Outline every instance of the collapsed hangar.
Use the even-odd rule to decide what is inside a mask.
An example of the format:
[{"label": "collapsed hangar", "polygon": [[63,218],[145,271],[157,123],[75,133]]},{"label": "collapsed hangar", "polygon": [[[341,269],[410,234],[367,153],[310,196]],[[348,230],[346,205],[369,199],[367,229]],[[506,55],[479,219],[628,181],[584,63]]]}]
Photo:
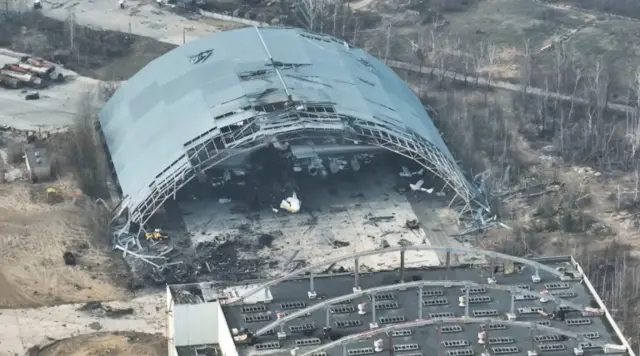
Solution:
[{"label": "collapsed hangar", "polygon": [[418,98],[393,71],[371,55],[336,38],[291,28],[266,28],[248,27],[213,34],[181,46],[154,60],[120,87],[100,112],[99,124],[122,198],[115,217],[128,213],[128,222],[143,225],[163,203],[189,182],[211,170],[232,168],[246,163],[243,157],[263,146],[285,144],[304,167],[308,173],[330,170],[357,169],[361,158],[372,150],[388,150],[409,158],[442,179],[467,206],[479,195],[477,189],[465,178]]}]

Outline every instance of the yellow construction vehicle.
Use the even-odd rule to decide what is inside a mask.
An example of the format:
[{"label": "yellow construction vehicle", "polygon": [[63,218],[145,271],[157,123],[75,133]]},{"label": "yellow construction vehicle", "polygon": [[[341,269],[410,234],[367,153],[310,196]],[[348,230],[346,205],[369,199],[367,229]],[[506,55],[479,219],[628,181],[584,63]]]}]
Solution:
[{"label": "yellow construction vehicle", "polygon": [[46,199],[48,204],[55,204],[63,202],[64,200],[63,196],[58,192],[58,190],[52,187],[48,187],[46,190]]},{"label": "yellow construction vehicle", "polygon": [[160,229],[155,229],[153,232],[149,232],[145,233],[145,239],[149,241],[158,241],[168,239],[169,237],[168,233],[165,232]]}]

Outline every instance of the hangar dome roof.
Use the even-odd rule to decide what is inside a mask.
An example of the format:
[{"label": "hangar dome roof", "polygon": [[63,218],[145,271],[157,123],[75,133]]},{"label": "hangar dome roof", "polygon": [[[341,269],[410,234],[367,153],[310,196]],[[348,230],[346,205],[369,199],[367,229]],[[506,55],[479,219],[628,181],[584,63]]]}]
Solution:
[{"label": "hangar dome roof", "polygon": [[100,123],[127,207],[135,210],[153,193],[155,184],[165,176],[175,173],[188,162],[187,155],[190,145],[206,136],[219,135],[221,128],[235,121],[248,119],[256,115],[255,106],[264,103],[291,101],[329,105],[340,115],[376,124],[422,138],[442,153],[443,157],[455,166],[454,160],[418,98],[394,72],[374,57],[335,38],[290,28],[264,28],[248,27],[213,34],[181,46],[154,60],[121,86],[100,113]]}]

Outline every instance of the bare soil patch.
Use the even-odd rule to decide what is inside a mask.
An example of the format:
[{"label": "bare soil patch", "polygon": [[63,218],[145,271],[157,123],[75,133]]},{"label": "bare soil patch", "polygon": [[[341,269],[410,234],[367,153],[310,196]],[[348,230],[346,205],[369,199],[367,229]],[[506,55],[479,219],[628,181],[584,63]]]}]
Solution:
[{"label": "bare soil patch", "polygon": [[[93,238],[87,212],[88,206],[70,180],[65,178],[49,184],[35,184],[19,182],[0,185],[0,238],[0,308],[16,308],[98,300],[109,300],[122,299],[125,295],[125,283],[128,279],[126,265],[115,257],[107,247],[107,243]],[[49,187],[55,187],[64,201],[55,204],[48,204],[45,191]],[[66,266],[63,258],[64,252],[72,252],[76,258],[76,266]]]},{"label": "bare soil patch", "polygon": [[30,356],[96,356],[100,355],[119,356],[160,356],[167,355],[167,342],[164,336],[133,332],[117,332],[113,333],[103,333],[87,334],[57,341],[38,350],[34,350],[30,352]]}]

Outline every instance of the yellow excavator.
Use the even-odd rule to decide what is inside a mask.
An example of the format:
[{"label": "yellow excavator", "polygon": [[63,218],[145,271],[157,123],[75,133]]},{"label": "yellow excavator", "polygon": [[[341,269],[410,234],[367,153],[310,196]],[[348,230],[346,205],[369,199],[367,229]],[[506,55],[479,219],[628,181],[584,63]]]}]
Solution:
[{"label": "yellow excavator", "polygon": [[169,237],[168,233],[165,232],[160,229],[156,229],[152,232],[146,232],[145,235],[145,239],[149,241],[158,241],[168,239]]}]

